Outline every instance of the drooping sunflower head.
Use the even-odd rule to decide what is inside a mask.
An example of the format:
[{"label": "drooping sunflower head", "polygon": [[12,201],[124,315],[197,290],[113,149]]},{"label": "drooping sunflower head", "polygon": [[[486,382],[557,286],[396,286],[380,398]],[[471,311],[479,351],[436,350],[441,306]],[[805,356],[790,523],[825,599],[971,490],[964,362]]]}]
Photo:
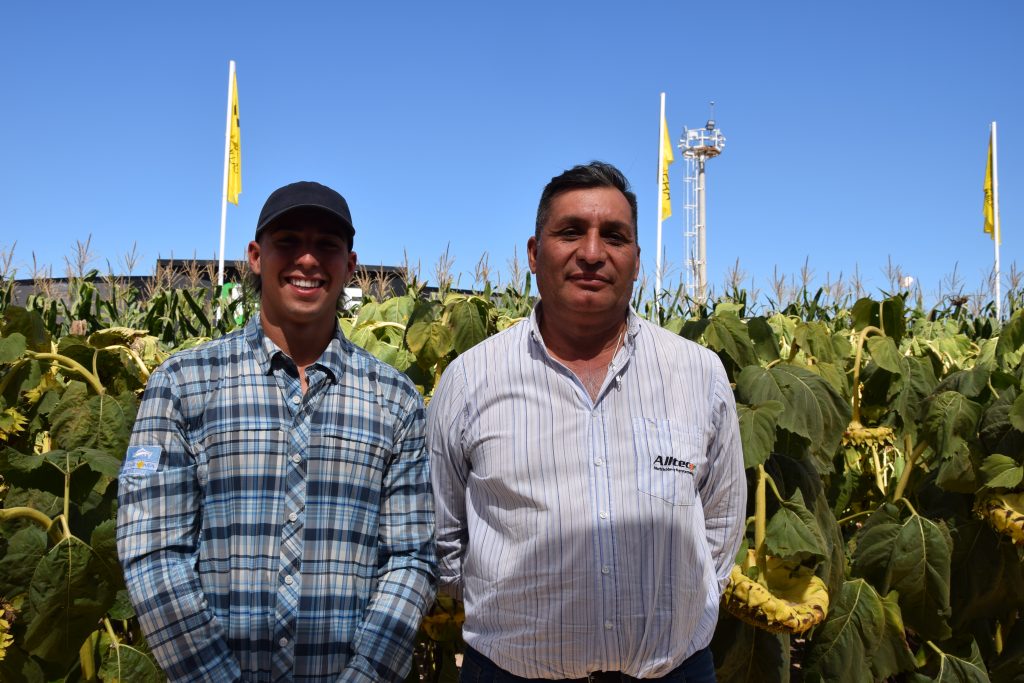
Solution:
[{"label": "drooping sunflower head", "polygon": [[984,520],[998,532],[1011,538],[1016,545],[1024,545],[1024,491],[1013,493],[992,493],[978,497],[975,502],[974,509],[976,515]]},{"label": "drooping sunflower head", "polygon": [[825,583],[809,569],[769,557],[765,576],[754,579],[747,575],[741,566],[734,565],[722,601],[727,611],[743,621],[763,630],[776,633],[787,632],[793,634],[801,634],[824,621],[828,613],[829,597]]}]

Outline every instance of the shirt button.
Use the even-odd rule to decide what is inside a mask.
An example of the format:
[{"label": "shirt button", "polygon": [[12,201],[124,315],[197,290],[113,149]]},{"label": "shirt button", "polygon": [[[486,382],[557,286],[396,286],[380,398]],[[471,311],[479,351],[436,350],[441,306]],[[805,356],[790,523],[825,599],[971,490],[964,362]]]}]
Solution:
[{"label": "shirt button", "polygon": [[606,565],[601,568],[602,574],[609,575],[611,570],[610,567]]},{"label": "shirt button", "polygon": [[604,628],[607,630],[611,630],[613,627],[613,623],[610,621],[606,621],[604,624]]},{"label": "shirt button", "polygon": [[598,458],[594,460],[596,466],[602,466],[604,461],[603,460],[602,458]]},{"label": "shirt button", "polygon": [[296,522],[298,517],[298,515],[294,512],[293,512],[288,515],[288,520],[291,522]]},{"label": "shirt button", "polygon": [[300,396],[296,395],[297,396],[293,396],[291,400],[293,404],[297,404],[301,403],[301,399],[302,400]]},{"label": "shirt button", "polygon": [[284,579],[285,584],[290,585],[291,585],[295,582],[291,576],[286,576]]},{"label": "shirt button", "polygon": [[291,456],[291,461],[292,459],[293,463],[299,464],[301,461],[301,455],[300,455],[296,453]]},{"label": "shirt button", "polygon": [[609,514],[605,511],[601,511],[598,516],[602,519],[607,519],[608,515]]},{"label": "shirt button", "polygon": [[279,641],[279,645],[282,647],[286,647],[288,644],[288,640],[286,637],[282,637]]}]

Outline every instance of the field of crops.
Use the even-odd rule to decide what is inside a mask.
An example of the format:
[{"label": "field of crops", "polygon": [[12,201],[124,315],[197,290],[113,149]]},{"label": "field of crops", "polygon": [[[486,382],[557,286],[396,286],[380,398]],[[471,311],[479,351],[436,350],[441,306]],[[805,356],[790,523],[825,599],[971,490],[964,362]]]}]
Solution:
[{"label": "field of crops", "polygon": [[[637,297],[636,310],[670,330],[714,350],[726,366],[737,400],[749,487],[748,527],[713,644],[719,681],[1023,681],[1024,671],[1024,311],[1017,306],[1001,322],[948,301],[941,309],[923,311],[899,295],[825,302],[820,292],[798,291],[791,302],[749,311],[744,291],[704,305],[678,300],[659,308]],[[0,287],[0,681],[160,681],[127,601],[114,543],[116,480],[141,393],[151,370],[173,351],[223,334],[255,311],[249,295],[220,317],[212,293],[202,289],[164,289],[148,294],[117,285],[101,296],[93,275],[75,279],[66,301],[34,295],[23,308],[12,305],[10,281]],[[520,286],[468,294],[443,291],[426,296],[414,281],[406,295],[362,302],[341,325],[351,340],[408,374],[428,398],[441,372],[457,354],[530,314],[529,278]],[[457,605],[441,601],[423,624],[412,677],[451,681],[461,616]],[[1011,291],[1011,310],[1024,297]]]}]

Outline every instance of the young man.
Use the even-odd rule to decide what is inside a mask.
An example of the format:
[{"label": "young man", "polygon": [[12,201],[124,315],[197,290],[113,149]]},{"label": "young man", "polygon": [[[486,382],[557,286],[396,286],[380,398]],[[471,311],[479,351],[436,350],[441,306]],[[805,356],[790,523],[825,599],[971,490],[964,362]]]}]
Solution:
[{"label": "young man", "polygon": [[636,199],[618,169],[595,161],[553,178],[541,196],[535,232],[527,246],[531,270],[536,274],[540,298],[531,318],[463,353],[446,370],[429,406],[427,436],[438,516],[437,527],[441,588],[465,601],[463,682],[514,683],[529,679],[714,681],[714,665],[708,646],[718,617],[718,605],[743,531],[746,488],[733,394],[716,354],[639,318],[628,305],[639,266]]},{"label": "young man", "polygon": [[243,329],[173,357],[154,372],[146,387],[119,482],[118,547],[132,601],[157,661],[173,681],[398,681],[408,672],[415,632],[434,595],[435,573],[432,502],[423,436],[424,406],[414,386],[401,374],[348,342],[338,327],[337,304],[356,265],[350,211],[342,195],[318,183],[298,182],[275,190],[264,205],[247,257],[260,289],[260,312]]}]

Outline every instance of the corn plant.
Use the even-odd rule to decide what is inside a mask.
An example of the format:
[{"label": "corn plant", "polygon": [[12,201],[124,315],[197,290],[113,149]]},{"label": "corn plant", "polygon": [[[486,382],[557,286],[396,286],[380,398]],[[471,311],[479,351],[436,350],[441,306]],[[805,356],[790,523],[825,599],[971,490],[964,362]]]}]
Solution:
[{"label": "corn plant", "polygon": [[[951,298],[932,312],[909,306],[907,292],[852,302],[803,285],[792,300],[760,311],[738,286],[715,302],[635,300],[635,308],[668,329],[717,352],[734,386],[750,494],[746,540],[735,562],[713,644],[719,681],[1016,681],[1024,662],[1024,310],[1001,322],[983,305],[973,313],[967,299]],[[113,541],[116,477],[141,391],[151,370],[176,348],[221,335],[238,324],[225,299],[203,289],[160,289],[148,295],[101,295],[93,274],[83,273],[66,300],[38,295],[25,310],[0,300],[0,680],[160,680],[125,595]],[[441,372],[461,352],[530,315],[529,276],[520,272],[518,283],[494,290],[485,280],[479,294],[444,292],[429,298],[414,280],[405,295],[368,298],[339,322],[355,343],[408,374],[428,400]],[[463,615],[459,604],[440,599],[423,622],[410,681],[453,681]],[[256,310],[251,294],[242,298],[242,321]]]}]

